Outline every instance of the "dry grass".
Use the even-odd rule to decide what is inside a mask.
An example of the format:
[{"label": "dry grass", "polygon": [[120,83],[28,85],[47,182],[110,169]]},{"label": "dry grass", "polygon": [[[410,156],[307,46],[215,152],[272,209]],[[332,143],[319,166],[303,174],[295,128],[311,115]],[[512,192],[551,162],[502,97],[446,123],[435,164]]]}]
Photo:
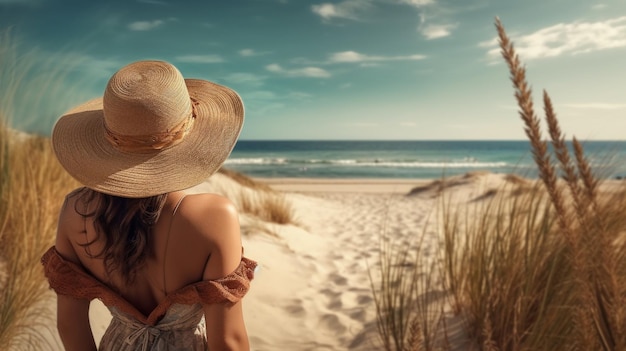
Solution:
[{"label": "dry grass", "polygon": [[408,245],[396,243],[390,238],[386,236],[381,241],[379,260],[376,271],[370,270],[370,278],[377,314],[377,326],[382,349],[387,350],[417,351],[438,349],[447,343],[447,336],[443,333],[445,322],[444,316],[445,298],[437,295],[436,291],[443,291],[436,264],[423,259],[423,253],[422,246],[424,235],[420,235],[413,245]]},{"label": "dry grass", "polygon": [[4,284],[0,286],[0,346],[12,350],[33,350],[56,349],[57,345],[48,345],[47,340],[42,334],[42,330],[53,328],[56,324],[50,317],[54,314],[47,307],[46,301],[51,297],[40,264],[40,258],[44,251],[54,243],[57,215],[65,193],[77,185],[58,164],[45,138],[37,137],[22,138],[16,142],[3,122],[0,126],[3,147],[0,167],[3,171],[0,193],[0,260],[4,262],[6,276]]},{"label": "dry grass", "polygon": [[255,190],[262,191],[273,192],[273,189],[268,185],[264,183],[255,180],[241,173],[240,173],[223,167],[219,169],[218,173],[225,175],[239,184],[245,187]]},{"label": "dry grass", "polygon": [[[531,90],[526,78],[526,73],[500,21],[495,20],[503,56],[509,68],[522,119],[539,175],[539,182],[531,182],[511,176],[506,178],[507,191],[491,189],[474,205],[457,208],[443,199],[439,221],[442,238],[442,253],[439,270],[447,290],[451,295],[448,302],[454,311],[465,318],[465,330],[475,350],[626,350],[626,253],[626,217],[623,210],[626,203],[626,190],[622,185],[603,194],[599,178],[592,171],[581,144],[573,137],[573,155],[569,152],[548,92],[543,93],[544,114],[553,153],[549,152],[548,143],[542,137],[541,122],[534,109]],[[388,320],[397,313],[398,303],[414,311],[405,310],[393,323],[386,322],[380,332],[386,350],[431,350],[452,348],[424,343],[420,329],[443,327],[437,318],[423,319],[417,324],[405,316],[420,313],[414,301],[417,297],[439,288],[439,281],[429,279],[423,284],[414,283],[424,271],[418,262],[400,273],[391,269],[399,257],[384,248],[381,252],[381,277],[377,301],[391,301],[396,303],[377,303],[379,320]],[[441,181],[419,189],[415,193],[429,190],[441,192],[449,188],[449,182]],[[406,285],[396,283],[404,280],[413,283]],[[406,340],[415,340],[407,346]]]},{"label": "dry grass", "polygon": [[[295,215],[295,211],[291,203],[287,198],[284,193],[274,190],[266,184],[259,182],[240,173],[230,170],[222,168],[218,173],[212,177],[212,185],[209,190],[222,194],[233,201],[241,213],[264,222],[286,225],[293,225],[302,226]],[[226,182],[225,178],[231,180]],[[244,230],[244,232],[249,232],[249,230]]]}]

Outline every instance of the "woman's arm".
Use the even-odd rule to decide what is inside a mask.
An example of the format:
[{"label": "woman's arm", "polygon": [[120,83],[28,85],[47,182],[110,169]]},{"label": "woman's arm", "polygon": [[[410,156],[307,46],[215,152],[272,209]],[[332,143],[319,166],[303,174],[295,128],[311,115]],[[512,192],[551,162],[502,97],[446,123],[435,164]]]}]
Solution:
[{"label": "woman's arm", "polygon": [[[63,295],[57,295],[57,325],[58,331],[66,351],[86,351],[97,350],[90,325],[89,316],[89,309],[90,301],[82,299],[76,299],[72,297]],[[78,213],[74,216],[71,212],[75,213],[73,203],[74,202],[66,200],[60,213],[55,246],[60,255],[66,259],[80,265],[78,258],[68,238],[71,233],[80,232],[82,220],[77,221]]]},{"label": "woman's arm", "polygon": [[96,347],[90,325],[89,316],[89,309],[90,301],[75,299],[71,297],[63,295],[57,295],[57,326],[60,337],[66,351],[95,351]]},{"label": "woman's arm", "polygon": [[[211,249],[210,255],[204,270],[203,280],[213,280],[226,276],[236,270],[242,259],[242,248],[237,210],[229,200],[221,197],[212,199],[209,211],[210,215],[203,214],[206,221],[204,234]],[[204,308],[207,330],[207,340],[210,351],[223,350],[249,350],[249,344],[248,337],[244,322],[241,301],[234,304],[206,304]]]}]

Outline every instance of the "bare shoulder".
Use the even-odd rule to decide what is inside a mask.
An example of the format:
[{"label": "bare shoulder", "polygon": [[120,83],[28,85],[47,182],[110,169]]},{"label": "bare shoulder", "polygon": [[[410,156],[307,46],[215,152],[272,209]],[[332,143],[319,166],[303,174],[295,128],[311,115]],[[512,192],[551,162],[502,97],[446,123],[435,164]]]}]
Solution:
[{"label": "bare shoulder", "polygon": [[67,259],[78,263],[78,259],[71,243],[74,238],[85,230],[85,218],[79,213],[81,204],[79,199],[82,192],[82,188],[78,188],[66,195],[64,202],[59,213],[56,237],[55,246],[58,252]]},{"label": "bare shoulder", "polygon": [[238,212],[236,206],[227,198],[223,196],[215,194],[194,194],[186,196],[184,203],[181,207],[181,212],[193,223],[203,226],[210,223],[213,226],[221,224],[227,224],[234,221],[238,224]]},{"label": "bare shoulder", "polygon": [[83,224],[84,217],[78,212],[82,210],[80,207],[85,205],[79,202],[80,196],[82,192],[82,188],[78,188],[67,194],[65,198],[59,214],[59,229],[61,233],[70,234],[73,232],[81,232],[84,228]]},{"label": "bare shoulder", "polygon": [[199,235],[210,251],[208,263],[205,268],[204,279],[213,279],[225,276],[235,270],[241,259],[242,246],[238,216],[238,212],[234,204],[225,197],[214,194],[187,195],[181,206],[180,210],[187,219],[195,235]]}]

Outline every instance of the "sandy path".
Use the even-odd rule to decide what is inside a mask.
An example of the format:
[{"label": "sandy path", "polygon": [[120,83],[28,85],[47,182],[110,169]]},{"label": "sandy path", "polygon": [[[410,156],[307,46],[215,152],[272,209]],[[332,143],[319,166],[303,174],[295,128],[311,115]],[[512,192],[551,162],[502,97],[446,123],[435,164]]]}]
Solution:
[{"label": "sandy path", "polygon": [[[426,219],[436,201],[418,197],[408,197],[400,194],[378,193],[327,192],[323,193],[288,193],[306,230],[289,227],[277,227],[278,237],[270,250],[264,243],[269,239],[255,236],[246,239],[246,252],[260,261],[262,268],[246,301],[246,318],[254,350],[378,350],[376,336],[375,309],[368,272],[368,265],[375,266],[378,260],[380,236],[385,231],[398,240],[408,242],[420,235]],[[275,316],[270,323],[263,317],[264,312]],[[284,244],[283,250],[278,248],[281,240]],[[431,239],[435,243],[434,233]]]}]

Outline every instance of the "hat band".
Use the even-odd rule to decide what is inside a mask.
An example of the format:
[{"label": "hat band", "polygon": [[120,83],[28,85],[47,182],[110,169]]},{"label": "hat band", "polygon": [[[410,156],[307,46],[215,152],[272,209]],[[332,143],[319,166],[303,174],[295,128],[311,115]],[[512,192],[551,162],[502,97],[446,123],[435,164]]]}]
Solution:
[{"label": "hat band", "polygon": [[185,136],[191,129],[197,116],[196,106],[198,103],[191,97],[192,103],[191,104],[192,110],[191,114],[180,123],[166,132],[146,135],[124,135],[116,133],[110,130],[104,122],[105,137],[113,146],[119,150],[128,152],[143,153],[151,152],[175,145],[181,142]]}]

